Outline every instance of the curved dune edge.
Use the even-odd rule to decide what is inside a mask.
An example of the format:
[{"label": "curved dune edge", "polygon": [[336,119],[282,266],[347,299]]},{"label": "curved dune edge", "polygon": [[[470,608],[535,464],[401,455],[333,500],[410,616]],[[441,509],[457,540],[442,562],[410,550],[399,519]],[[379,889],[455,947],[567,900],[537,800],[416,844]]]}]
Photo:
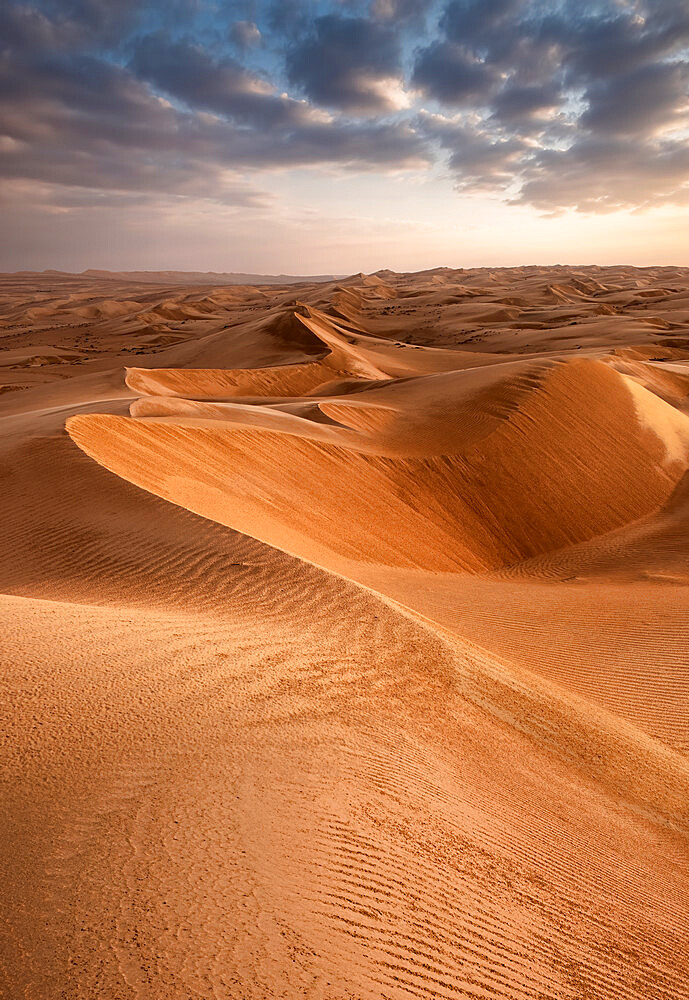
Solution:
[{"label": "curved dune edge", "polygon": [[[293,417],[281,433],[267,428],[256,405],[242,408],[235,426],[183,415],[144,418],[74,417],[68,424],[70,436],[80,447],[118,473],[164,497],[356,581],[378,595],[402,596],[398,580],[390,587],[390,573],[418,575],[430,548],[439,569],[443,546],[454,555],[459,517],[446,536],[442,536],[443,521],[427,523],[439,490],[435,480],[424,495],[418,466],[409,457],[371,454],[376,434],[391,435],[390,410],[359,422],[351,417],[367,413],[365,400],[319,404],[344,426],[316,428],[320,441],[304,435],[305,419]],[[423,650],[424,669],[440,670],[466,712],[479,711],[493,740],[500,729],[523,738],[587,786],[598,788],[606,800],[641,823],[684,839],[689,833],[689,761],[618,716],[600,710],[530,672],[508,665],[440,628],[413,596],[407,607],[415,620],[423,609],[427,639],[415,638]],[[623,402],[624,426],[637,430],[638,465],[644,490],[635,492],[652,509],[658,498],[670,494],[681,465],[677,452],[684,425],[661,410],[663,421],[649,425],[657,403],[643,404],[625,384],[598,366],[593,374]],[[523,415],[523,396],[515,409],[501,410],[488,435],[462,435],[469,448],[486,449]],[[550,403],[570,382],[559,370],[535,381],[536,408],[529,411],[526,428],[536,426],[541,395]],[[436,949],[426,953],[434,971],[428,981],[437,990],[462,980]],[[515,968],[505,973],[504,986],[509,990],[519,982],[533,989],[543,974],[547,990],[562,990],[537,963],[529,979]],[[413,491],[398,515],[393,505],[403,497],[398,480],[383,477],[398,466],[412,470]],[[412,992],[419,983],[418,966],[406,959],[395,969]],[[441,747],[453,746],[456,722],[442,722]],[[482,956],[475,966],[475,976],[497,987]],[[394,537],[375,538],[374,528],[387,520],[395,526]],[[603,455],[597,470],[614,468],[612,449]],[[415,504],[426,519],[406,528]],[[433,574],[423,573],[425,594],[433,591]],[[358,451],[356,434],[368,437],[367,452]],[[588,952],[593,967],[600,962],[596,944]],[[460,569],[482,575],[487,567],[478,564]],[[442,643],[429,659],[426,642]],[[456,564],[443,575],[461,580]],[[516,942],[508,946],[515,955],[523,954],[523,946]],[[351,858],[355,870],[361,862],[358,847]],[[366,498],[362,514],[357,515],[356,499]],[[405,797],[409,795],[410,775],[405,766]],[[255,413],[256,424],[250,428],[241,424]],[[425,919],[429,919],[433,906],[423,902]],[[503,759],[497,770],[509,782]],[[416,931],[417,947],[427,947]],[[366,757],[365,739],[358,749]],[[360,516],[361,534],[354,534]],[[604,983],[610,970],[599,973]],[[360,927],[360,916],[349,926]]]},{"label": "curved dune edge", "polygon": [[[665,301],[677,269],[527,269],[363,276],[303,290],[304,306],[287,290],[166,288],[146,295],[146,344],[158,338],[161,352],[137,359],[137,311],[115,316],[113,280],[104,282],[103,318],[82,329],[80,300],[95,315],[93,288],[53,309],[77,315],[76,337],[104,334],[98,345],[123,350],[94,373],[20,369],[38,388],[5,396],[0,485],[5,544],[0,550],[0,652],[3,663],[0,876],[6,906],[0,929],[0,995],[34,1000],[153,997],[163,1000],[486,998],[509,1000],[685,1000],[689,968],[689,837],[687,833],[689,642],[689,510],[684,438],[686,402],[680,353],[683,300]],[[122,363],[174,374],[183,396],[152,377],[149,394],[133,400],[121,380]],[[226,521],[241,512],[248,530],[273,532],[270,545],[187,509],[206,493]],[[131,400],[130,417],[70,421],[96,462],[61,429],[74,409],[124,414]],[[325,383],[283,391],[291,369],[322,364]],[[172,502],[125,479],[127,475],[170,487]],[[304,547],[316,540],[326,571],[307,561]],[[355,350],[367,372],[343,374]],[[450,569],[428,568],[434,551]],[[343,363],[330,364],[340,337]],[[280,551],[289,540],[302,559]],[[491,329],[470,328],[483,315]]]},{"label": "curved dune edge", "polygon": [[[377,399],[381,392],[358,394],[353,401],[330,399],[318,405],[323,414],[350,426],[349,430],[260,407],[242,408],[183,400],[177,411],[169,397],[135,405],[133,412],[162,417],[130,422],[116,417],[77,416],[69,420],[67,429],[75,443],[106,467],[152,492],[337,572],[340,560],[443,571],[477,572],[497,569],[605,534],[652,512],[667,500],[685,469],[689,452],[689,419],[599,362],[570,362],[542,375],[536,385],[492,418],[492,429],[484,430],[486,403],[480,395],[475,410],[460,398],[454,439],[441,427],[442,448],[434,444],[436,413],[419,411],[414,422],[402,411],[395,420],[393,390],[387,395],[388,408],[366,409],[367,396]],[[337,508],[346,510],[346,520],[338,531],[335,520]],[[168,454],[162,468],[154,457],[162,450]],[[424,393],[434,388],[424,381]]]},{"label": "curved dune edge", "polygon": [[[434,578],[443,573],[443,587],[457,574],[483,575],[516,566],[537,566],[583,544],[593,545],[658,510],[670,498],[689,456],[689,420],[657,397],[598,361],[578,361],[500,374],[449,373],[423,378],[416,397],[414,379],[318,403],[319,410],[333,422],[321,423],[280,406],[172,399],[165,394],[145,398],[131,407],[136,419],[88,415],[68,420],[68,433],[81,449],[119,476],[172,502],[392,598],[441,626],[452,626],[453,616],[433,611]],[[630,686],[629,695],[611,701],[607,691],[593,700],[683,748],[689,736],[687,714],[682,702],[674,698],[666,727],[658,730]],[[593,690],[587,674],[581,680],[545,671],[548,681],[564,679],[572,694],[590,696]],[[456,455],[438,453],[438,435],[457,449]],[[222,381],[222,374],[191,373],[188,378]],[[456,415],[448,433],[447,400]],[[159,386],[164,394],[170,379],[164,372]],[[424,573],[421,592],[413,583]],[[410,400],[427,402],[411,410]],[[493,651],[510,659],[509,649]]]},{"label": "curved dune edge", "polygon": [[[265,481],[245,483],[246,470],[239,465],[241,453],[250,455],[249,468],[265,470],[265,454],[258,449],[268,441],[282,450],[286,438],[266,432],[252,436],[243,430],[226,432],[220,438],[211,430],[129,420],[123,417],[73,417],[68,427],[71,438],[89,455],[94,432],[101,448],[107,448],[109,468],[138,485],[149,484],[155,455],[164,468],[169,468],[174,454],[174,470],[151,491],[160,496],[356,582],[384,597],[403,593],[398,583],[379,562],[361,560],[350,539],[350,548],[334,557],[332,549],[314,540],[313,503],[293,501],[293,507],[275,517],[276,496],[266,494],[263,508],[256,500],[267,487]],[[582,759],[587,770],[616,784],[616,794],[679,828],[685,829],[689,762],[612,715],[598,714],[591,706],[568,699],[566,695],[527,672],[525,681],[495,663],[493,676],[474,677],[468,685],[472,697],[498,717],[548,742],[552,750],[567,759]],[[232,470],[231,485],[221,489],[217,481],[203,480],[198,476],[198,464],[219,454]],[[645,761],[643,767],[630,778],[626,765],[630,754]],[[312,481],[301,459],[294,462],[297,483]],[[390,542],[377,553],[397,558],[402,551]],[[191,472],[185,477],[184,459],[187,440],[193,456]],[[425,606],[422,611],[429,627],[438,629]],[[419,614],[412,597],[407,597],[409,612]],[[425,589],[433,586],[432,578],[424,575]],[[669,793],[667,805],[655,804],[660,789],[660,804]],[[370,514],[371,525],[381,516],[374,512]],[[241,452],[232,450],[238,436]],[[339,483],[333,494],[333,506],[339,491]],[[554,713],[561,717],[557,723],[552,722]],[[335,456],[338,463],[343,459],[339,451]]]},{"label": "curved dune edge", "polygon": [[[33,983],[34,994],[48,999],[69,983],[79,1000],[137,988],[176,998],[232,991],[252,998],[287,989],[299,996],[305,974],[344,995],[400,997],[430,989],[441,996],[473,989],[576,997],[583,988],[640,998],[661,978],[670,996],[680,997],[685,979],[686,837],[673,831],[685,821],[685,763],[628,727],[569,699],[467,644],[443,637],[373,594],[297,562],[112,477],[63,438],[37,442],[36,472],[48,466],[64,473],[39,496],[25,487],[28,523],[43,524],[48,563],[61,556],[86,575],[82,591],[55,590],[55,599],[1,598],[0,612],[9,659],[24,658],[19,676],[10,673],[9,703],[20,706],[11,731],[17,750],[2,828],[7,884],[18,891],[11,927],[21,960],[2,969],[3,984]],[[80,526],[85,482],[87,511],[105,521],[96,538],[63,536],[60,490],[74,490],[66,510]],[[54,582],[68,588],[68,563]],[[625,944],[611,954],[610,937]]]}]

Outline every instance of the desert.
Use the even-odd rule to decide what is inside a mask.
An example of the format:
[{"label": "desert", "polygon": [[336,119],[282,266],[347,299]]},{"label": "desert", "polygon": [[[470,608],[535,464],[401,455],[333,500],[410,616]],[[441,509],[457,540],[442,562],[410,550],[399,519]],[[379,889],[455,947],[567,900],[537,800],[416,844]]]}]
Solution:
[{"label": "desert", "polygon": [[120,271],[6,273],[0,277],[0,496],[4,530],[0,561],[3,675],[0,995],[9,998],[160,998],[505,998],[681,1000],[689,992],[689,267],[562,265],[393,271],[299,278]]}]

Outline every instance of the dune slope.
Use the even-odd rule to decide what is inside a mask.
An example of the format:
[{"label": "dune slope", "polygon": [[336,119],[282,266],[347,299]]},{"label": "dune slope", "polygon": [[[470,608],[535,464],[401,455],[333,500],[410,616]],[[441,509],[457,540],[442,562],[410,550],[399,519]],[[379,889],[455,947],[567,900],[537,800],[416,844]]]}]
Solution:
[{"label": "dune slope", "polygon": [[0,554],[0,608],[4,673],[0,873],[6,902],[0,936],[0,995],[9,997],[312,998],[686,998],[689,975],[689,613],[687,360],[681,332],[689,316],[689,274],[678,269],[524,269],[383,274],[284,288],[175,287],[100,277],[6,278],[7,382],[0,400],[0,490],[7,543]]}]

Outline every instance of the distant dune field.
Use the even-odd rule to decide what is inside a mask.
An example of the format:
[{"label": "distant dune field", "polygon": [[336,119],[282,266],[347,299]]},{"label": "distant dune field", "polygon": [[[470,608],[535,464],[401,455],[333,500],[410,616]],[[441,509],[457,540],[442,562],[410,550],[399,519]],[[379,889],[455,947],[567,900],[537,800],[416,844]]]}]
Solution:
[{"label": "distant dune field", "polygon": [[689,268],[563,267],[364,273],[326,282],[273,276],[263,284],[220,284],[221,276],[92,272],[0,276],[0,480],[4,542],[0,550],[0,656],[3,662],[0,998],[125,1000],[500,998],[507,1000],[687,1000],[689,996]]}]

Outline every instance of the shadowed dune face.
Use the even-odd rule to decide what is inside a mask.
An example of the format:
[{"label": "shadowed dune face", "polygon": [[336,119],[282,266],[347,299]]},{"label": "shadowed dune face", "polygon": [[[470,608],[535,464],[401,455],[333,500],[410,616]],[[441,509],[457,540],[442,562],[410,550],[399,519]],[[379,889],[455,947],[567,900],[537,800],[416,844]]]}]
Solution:
[{"label": "shadowed dune face", "polygon": [[9,904],[0,945],[0,995],[29,997],[306,998],[448,997],[685,998],[689,967],[689,407],[689,272],[678,269],[519,268],[373,275],[290,287],[189,287],[107,278],[4,279],[5,353],[0,491],[8,543],[0,555],[0,611],[6,672],[0,872]]},{"label": "shadowed dune face", "polygon": [[163,418],[155,419],[155,399],[133,407],[144,419],[77,415],[68,422],[69,434],[81,448],[117,474],[165,498],[330,569],[347,572],[347,562],[441,571],[488,572],[610,532],[649,513],[667,499],[686,468],[689,454],[689,418],[599,361],[575,359],[552,367],[502,373],[495,365],[482,380],[475,371],[410,380],[358,393],[351,404],[346,397],[328,397],[319,407],[335,424],[314,423],[306,417],[280,418],[272,408],[235,409],[225,403],[215,409],[186,399],[177,407],[167,393],[171,385],[202,385],[205,401],[213,388],[224,395],[223,373],[192,373],[139,375],[128,384],[159,389],[163,396]]}]

